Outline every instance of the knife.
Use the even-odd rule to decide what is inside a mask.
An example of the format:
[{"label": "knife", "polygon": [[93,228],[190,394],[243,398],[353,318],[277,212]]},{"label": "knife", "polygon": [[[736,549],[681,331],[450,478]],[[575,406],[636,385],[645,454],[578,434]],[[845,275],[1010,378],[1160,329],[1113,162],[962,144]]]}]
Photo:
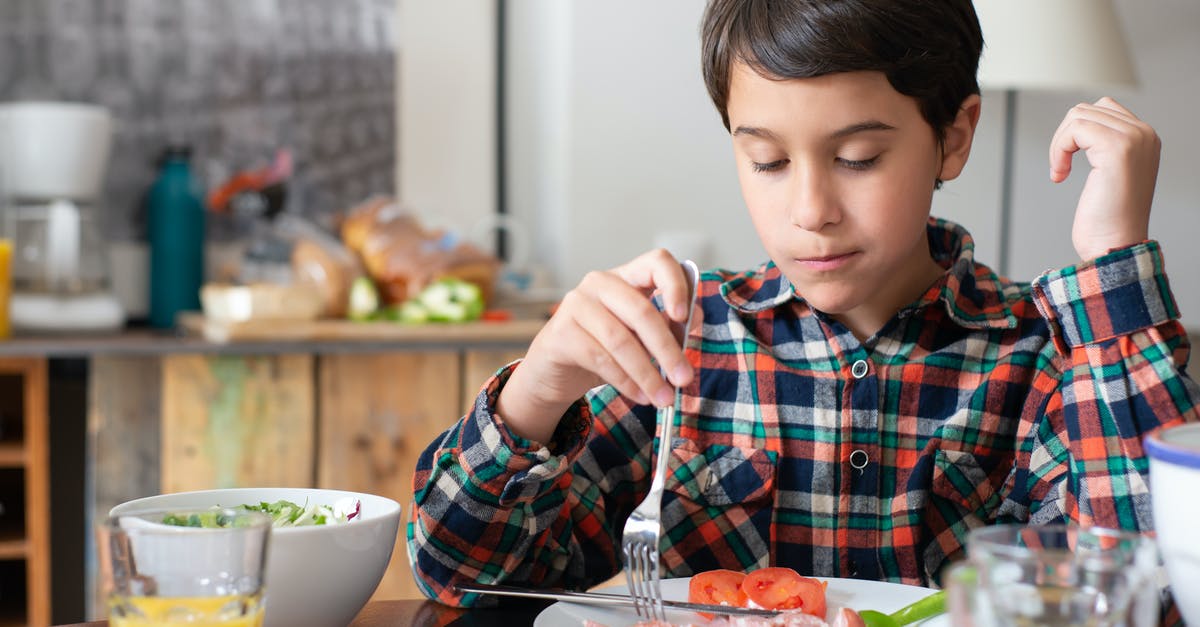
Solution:
[{"label": "knife", "polygon": [[[546,599],[564,602],[606,606],[625,606],[632,607],[636,604],[630,596],[617,594],[555,590],[543,590],[497,584],[476,584],[455,584],[455,589],[461,592],[529,598]],[[771,617],[783,613],[778,610],[772,610],[719,605],[692,603],[679,601],[663,600],[663,606],[669,609],[698,612],[730,616],[760,616]]]}]

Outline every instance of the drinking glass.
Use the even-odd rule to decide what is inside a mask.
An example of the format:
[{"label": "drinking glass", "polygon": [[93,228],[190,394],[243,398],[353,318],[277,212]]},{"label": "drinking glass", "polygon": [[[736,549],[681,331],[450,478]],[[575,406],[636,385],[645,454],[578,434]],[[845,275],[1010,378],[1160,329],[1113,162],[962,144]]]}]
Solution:
[{"label": "drinking glass", "polygon": [[260,512],[228,509],[148,511],[110,517],[97,528],[101,575],[106,588],[109,623],[112,627],[167,627],[184,626],[261,627],[263,618],[264,572],[272,518]]},{"label": "drinking glass", "polygon": [[1100,528],[1058,524],[1039,526],[1001,525],[978,528],[967,536],[967,560],[951,565],[942,579],[948,592],[947,602],[952,624],[968,627],[1040,627],[1044,626],[1151,627],[1157,624],[1159,605],[1157,578],[1159,562],[1157,548],[1151,539],[1138,533]]}]

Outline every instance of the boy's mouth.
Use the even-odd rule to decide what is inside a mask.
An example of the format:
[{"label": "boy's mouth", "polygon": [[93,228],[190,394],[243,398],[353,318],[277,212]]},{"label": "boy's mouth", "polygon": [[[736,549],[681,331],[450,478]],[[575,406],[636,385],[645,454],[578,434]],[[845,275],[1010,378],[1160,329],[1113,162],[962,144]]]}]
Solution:
[{"label": "boy's mouth", "polygon": [[796,259],[797,263],[810,270],[819,271],[828,271],[836,269],[843,266],[858,254],[856,250],[852,252],[830,255]]}]

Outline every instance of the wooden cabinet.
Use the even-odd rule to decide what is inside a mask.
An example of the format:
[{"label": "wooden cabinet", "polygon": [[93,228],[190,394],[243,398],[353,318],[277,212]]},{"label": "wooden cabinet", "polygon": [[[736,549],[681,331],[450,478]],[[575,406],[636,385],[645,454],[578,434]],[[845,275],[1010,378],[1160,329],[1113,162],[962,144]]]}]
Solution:
[{"label": "wooden cabinet", "polygon": [[3,509],[0,513],[0,625],[48,626],[50,622],[50,565],[49,470],[47,394],[47,375],[46,360],[39,358],[0,357],[0,505]]},{"label": "wooden cabinet", "polygon": [[[97,356],[91,360],[88,431],[91,462],[88,513],[96,521],[121,501],[159,493],[217,488],[271,486],[336,488],[384,495],[402,504],[402,521],[390,563],[374,599],[417,598],[421,595],[411,574],[404,543],[416,459],[426,446],[468,410],[484,380],[503,365],[521,356],[531,335],[494,345],[423,344],[416,350],[250,353],[189,353],[143,356]],[[94,565],[89,564],[88,606],[93,617],[100,615]]]}]

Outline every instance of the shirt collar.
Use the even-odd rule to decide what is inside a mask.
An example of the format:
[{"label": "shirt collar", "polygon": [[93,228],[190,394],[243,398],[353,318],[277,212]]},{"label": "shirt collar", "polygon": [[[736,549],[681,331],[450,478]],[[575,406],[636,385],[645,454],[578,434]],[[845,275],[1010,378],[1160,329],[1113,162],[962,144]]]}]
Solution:
[{"label": "shirt collar", "polygon": [[[1021,285],[1000,278],[988,266],[974,262],[974,240],[964,228],[947,220],[931,217],[927,226],[932,258],[947,271],[922,297],[902,311],[914,311],[937,302],[943,303],[950,318],[964,328],[1014,328],[1018,321],[1011,308],[1014,301],[1022,297]],[[722,296],[732,308],[745,313],[756,313],[783,305],[793,300],[803,303],[803,297],[795,293],[790,282],[772,261],[756,269],[732,276],[719,286]]]}]

